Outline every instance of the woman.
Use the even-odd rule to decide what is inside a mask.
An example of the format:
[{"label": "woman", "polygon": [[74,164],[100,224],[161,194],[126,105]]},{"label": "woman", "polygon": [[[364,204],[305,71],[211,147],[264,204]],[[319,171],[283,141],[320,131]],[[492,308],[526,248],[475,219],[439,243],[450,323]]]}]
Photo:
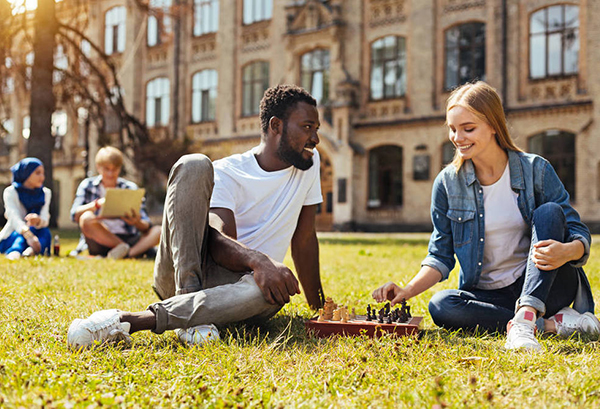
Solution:
[{"label": "woman", "polygon": [[3,195],[5,211],[6,224],[0,233],[0,252],[6,254],[9,259],[14,260],[20,257],[49,252],[51,241],[51,234],[48,228],[49,220],[49,207],[51,199],[51,190],[43,186],[45,178],[43,164],[38,158],[25,158],[12,167],[13,183],[5,189]]},{"label": "woman", "polygon": [[594,305],[590,287],[582,267],[589,257],[591,239],[589,231],[569,202],[569,196],[551,165],[542,157],[522,152],[514,143],[509,135],[501,101],[496,91],[483,81],[458,87],[449,97],[446,110],[449,138],[456,148],[455,159],[437,177],[433,185],[431,212],[434,229],[430,241],[427,255],[418,273],[404,289],[391,282],[375,290],[372,296],[379,302],[390,300],[394,304],[415,296],[447,278],[455,263],[455,254],[460,264],[459,289],[439,291],[430,301],[429,310],[435,324],[448,328],[481,329],[493,331],[507,327],[506,349],[524,348],[537,350],[541,348],[535,337],[536,330],[568,336],[574,333],[600,333],[600,321],[593,315]]}]

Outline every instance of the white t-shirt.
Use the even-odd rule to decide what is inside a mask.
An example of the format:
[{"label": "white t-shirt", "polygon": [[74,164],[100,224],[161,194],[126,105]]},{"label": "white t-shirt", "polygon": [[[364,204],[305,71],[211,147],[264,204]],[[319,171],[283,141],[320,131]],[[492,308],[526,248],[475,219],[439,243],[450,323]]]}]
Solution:
[{"label": "white t-shirt", "polygon": [[524,221],[517,204],[517,195],[511,188],[510,173],[508,163],[505,170],[498,182],[488,186],[482,186],[484,199],[485,221],[485,239],[482,271],[477,288],[489,290],[503,288],[515,282],[523,273],[527,264],[530,245],[530,234],[528,225]]},{"label": "white t-shirt", "polygon": [[255,156],[258,146],[249,151],[214,161],[214,177],[215,183],[210,205],[211,208],[228,208],[234,213],[237,230],[237,239],[245,245],[268,255],[276,261],[282,262],[286,253],[297,225],[299,215],[303,206],[318,204],[322,202],[320,179],[320,160],[318,152],[314,148],[313,165],[308,170],[303,171],[291,166],[283,170],[268,172],[260,167]]}]

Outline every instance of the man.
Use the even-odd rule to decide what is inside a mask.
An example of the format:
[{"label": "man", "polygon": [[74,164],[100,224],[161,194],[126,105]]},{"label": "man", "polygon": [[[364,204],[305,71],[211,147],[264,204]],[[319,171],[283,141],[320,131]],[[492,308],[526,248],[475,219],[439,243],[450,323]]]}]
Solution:
[{"label": "man", "polygon": [[319,156],[315,148],[319,141],[317,132],[320,124],[315,100],[304,90],[296,86],[280,85],[266,90],[260,106],[261,144],[246,153],[216,161],[213,166],[208,158],[199,154],[183,156],[172,168],[168,183],[161,242],[154,270],[154,288],[163,301],[153,304],[145,311],[132,313],[115,310],[100,311],[84,320],[75,320],[69,329],[68,343],[72,348],[87,347],[99,342],[129,340],[129,334],[141,330],[150,330],[159,334],[167,330],[176,330],[182,342],[201,344],[208,339],[218,338],[217,325],[248,320],[265,320],[276,314],[292,295],[300,293],[298,282],[292,273],[282,262],[290,242],[297,273],[310,306],[317,309],[324,303],[319,270],[318,245],[314,224],[317,204],[322,202],[319,173]]},{"label": "man", "polygon": [[160,226],[152,226],[143,204],[139,214],[133,209],[125,217],[118,219],[105,219],[97,216],[105,200],[106,189],[112,188],[125,189],[138,189],[136,184],[119,177],[123,162],[123,154],[116,148],[107,146],[100,149],[95,158],[96,166],[100,176],[84,179],[79,186],[71,210],[71,217],[79,226],[87,244],[89,255],[100,255],[115,259],[120,259],[126,257],[140,257],[159,243],[160,235]]}]

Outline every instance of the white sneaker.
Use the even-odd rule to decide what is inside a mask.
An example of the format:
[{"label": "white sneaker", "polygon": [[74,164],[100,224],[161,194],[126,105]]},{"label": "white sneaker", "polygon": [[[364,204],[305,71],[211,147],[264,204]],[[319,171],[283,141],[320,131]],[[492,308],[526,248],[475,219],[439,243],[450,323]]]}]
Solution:
[{"label": "white sneaker", "polygon": [[176,329],[175,332],[180,340],[180,341],[189,345],[202,345],[208,342],[212,342],[216,341],[220,339],[219,331],[214,325],[210,324],[206,325],[200,325],[192,327],[185,329]]},{"label": "white sneaker", "polygon": [[110,250],[107,254],[107,258],[116,259],[114,260],[121,259],[122,259],[128,255],[130,248],[130,247],[127,243],[123,242],[122,242]]},{"label": "white sneaker", "polygon": [[557,329],[557,334],[562,337],[569,337],[576,332],[586,334],[596,335],[600,334],[600,321],[590,312],[588,312],[581,314],[575,310],[569,307],[565,307],[549,319],[554,321]]},{"label": "white sneaker", "polygon": [[10,260],[18,260],[21,256],[20,252],[16,251],[12,251],[6,255],[6,258]]},{"label": "white sneaker", "polygon": [[535,337],[536,329],[535,322],[536,318],[534,313],[530,311],[519,311],[511,321],[510,320],[507,326],[507,338],[504,347],[507,349],[523,349],[536,351],[541,349],[541,346]]},{"label": "white sneaker", "polygon": [[68,331],[67,340],[68,346],[72,349],[87,348],[96,346],[108,342],[115,342],[113,343],[124,342],[130,345],[131,339],[129,333],[131,325],[126,322],[120,322],[120,311],[115,309],[98,311],[94,313],[85,319],[75,319],[70,326]]}]

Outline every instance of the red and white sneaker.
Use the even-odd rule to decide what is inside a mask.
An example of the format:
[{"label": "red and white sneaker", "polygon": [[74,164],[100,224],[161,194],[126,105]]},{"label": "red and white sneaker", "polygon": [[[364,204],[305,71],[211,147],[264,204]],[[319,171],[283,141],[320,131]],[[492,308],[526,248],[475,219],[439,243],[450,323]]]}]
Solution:
[{"label": "red and white sneaker", "polygon": [[504,347],[507,349],[522,349],[536,351],[540,350],[541,346],[535,337],[536,329],[536,314],[530,311],[518,311],[514,318],[507,324],[507,338]]},{"label": "red and white sneaker", "polygon": [[575,333],[595,335],[600,334],[600,321],[590,312],[586,312],[582,314],[569,307],[565,307],[556,314],[550,318],[556,325],[557,334],[562,337],[569,337]]}]

